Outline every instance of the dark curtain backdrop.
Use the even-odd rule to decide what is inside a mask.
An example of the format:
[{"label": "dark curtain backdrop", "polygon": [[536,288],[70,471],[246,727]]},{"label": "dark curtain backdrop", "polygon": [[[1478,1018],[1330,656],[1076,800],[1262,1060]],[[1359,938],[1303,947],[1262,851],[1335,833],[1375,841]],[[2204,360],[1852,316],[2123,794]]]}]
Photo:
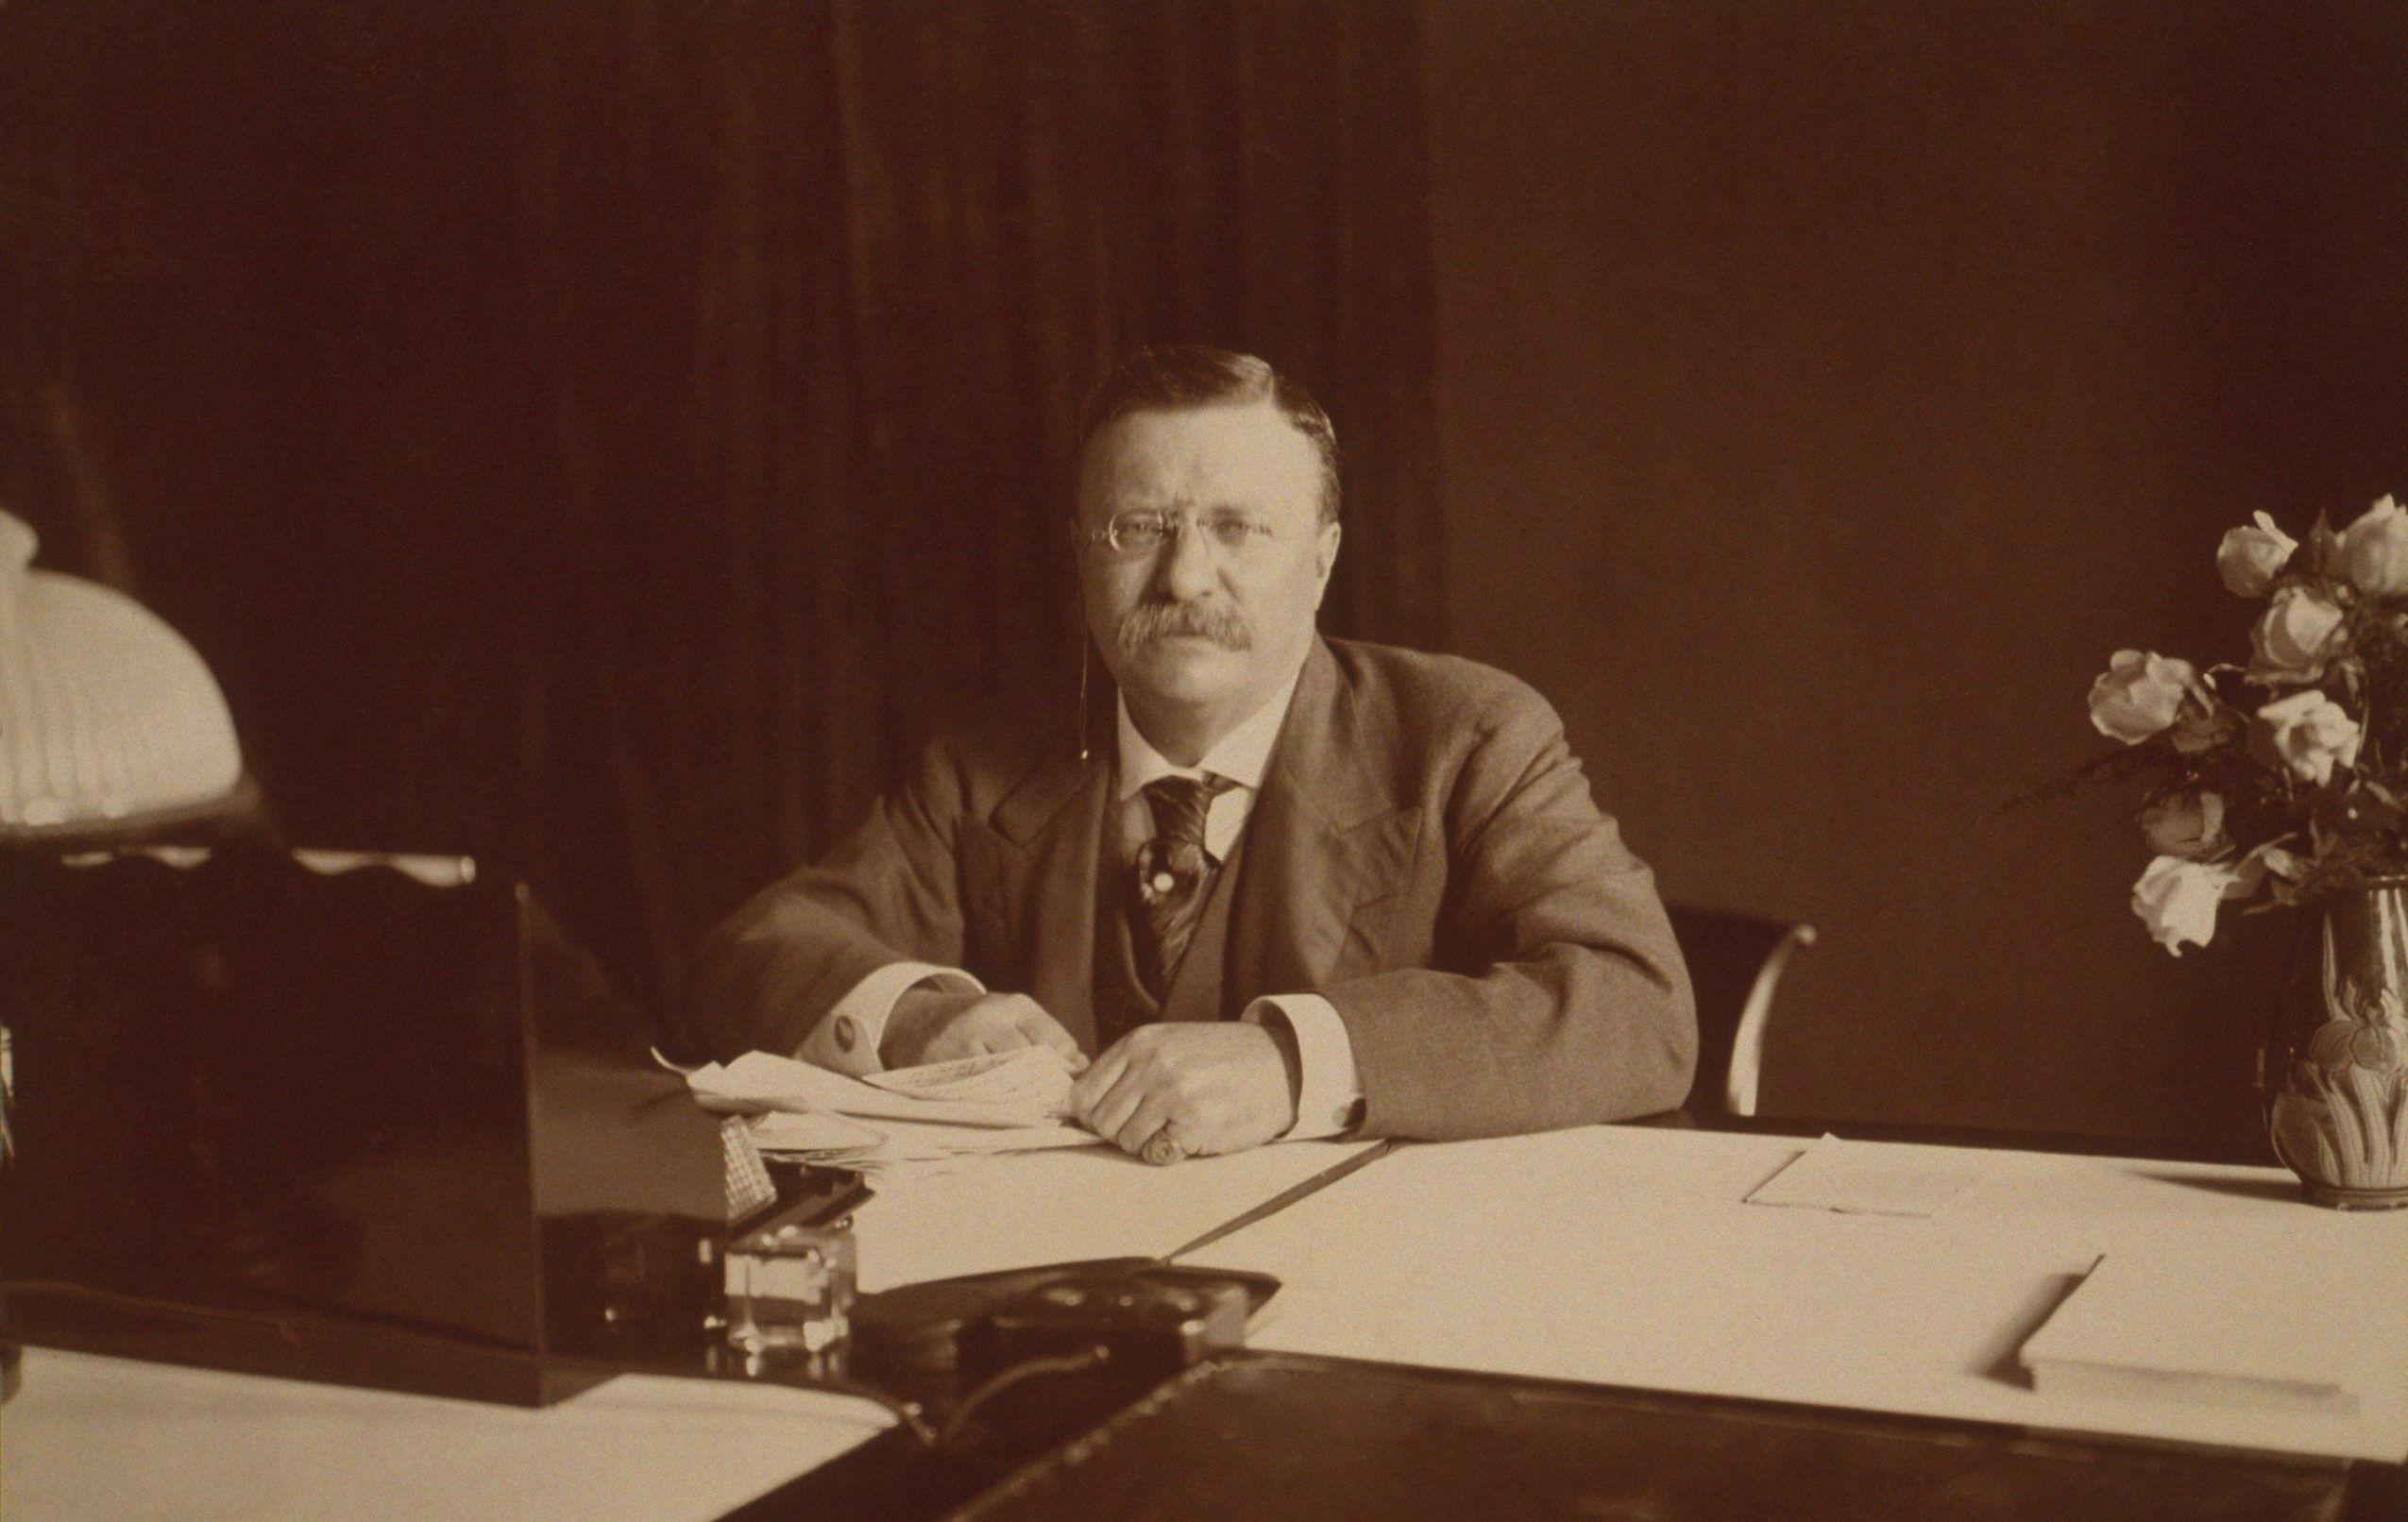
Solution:
[{"label": "dark curtain backdrop", "polygon": [[1789,970],[1767,1042],[1765,1103],[1779,1113],[2161,1137],[2230,1150],[2264,1146],[2253,1062],[2288,955],[2289,917],[2225,914],[2213,945],[2167,958],[2127,908],[2145,861],[2131,789],[2105,786],[2033,807],[2001,805],[2102,752],[2083,698],[2113,650],[2139,645],[2201,661],[2245,659],[2254,606],[2226,592],[2212,567],[2220,534],[2264,509],[2298,532],[2323,511],[2343,522],[2408,483],[2408,144],[2396,96],[2408,69],[2408,8],[2391,0],[2234,0],[2214,4],[1697,0],[1656,7],[1497,2],[1433,7],[1429,42],[1441,434],[1457,551],[1449,567],[1451,642],[1535,682],[1555,701],[1599,789],[1674,898],[1814,922],[1823,939]]},{"label": "dark curtain backdrop", "polygon": [[1065,467],[1077,401],[1111,356],[1141,341],[1204,339],[1263,353],[1321,396],[1348,450],[1347,543],[1324,626],[1423,646],[1440,638],[1426,161],[1416,8],[1375,3],[582,3],[230,8],[85,1],[0,14],[8,279],[4,490],[50,541],[44,563],[129,578],[218,668],[254,761],[301,839],[477,850],[518,863],[631,983],[662,995],[706,926],[779,870],[826,846],[950,705],[1009,687],[1077,680]]}]

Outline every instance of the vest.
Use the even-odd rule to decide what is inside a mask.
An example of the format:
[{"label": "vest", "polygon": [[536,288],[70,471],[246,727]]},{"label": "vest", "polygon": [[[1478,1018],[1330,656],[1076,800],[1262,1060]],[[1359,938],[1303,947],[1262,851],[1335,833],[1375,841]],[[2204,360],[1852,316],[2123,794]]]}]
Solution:
[{"label": "vest", "polygon": [[1162,1019],[1206,1021],[1226,1018],[1222,1006],[1230,904],[1245,848],[1244,832],[1205,886],[1205,906],[1182,958],[1170,976],[1163,1001],[1157,1006],[1136,974],[1130,922],[1130,870],[1121,858],[1108,824],[1098,860],[1093,993],[1098,1054],[1108,1049],[1136,1025]]}]

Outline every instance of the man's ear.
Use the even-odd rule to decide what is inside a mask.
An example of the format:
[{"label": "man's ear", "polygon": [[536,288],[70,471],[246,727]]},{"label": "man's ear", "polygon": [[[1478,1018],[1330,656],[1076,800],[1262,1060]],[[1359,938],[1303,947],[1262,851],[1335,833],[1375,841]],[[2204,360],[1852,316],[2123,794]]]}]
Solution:
[{"label": "man's ear", "polygon": [[1337,559],[1341,537],[1341,525],[1333,520],[1323,525],[1319,531],[1316,548],[1316,609],[1326,592],[1328,583]]}]

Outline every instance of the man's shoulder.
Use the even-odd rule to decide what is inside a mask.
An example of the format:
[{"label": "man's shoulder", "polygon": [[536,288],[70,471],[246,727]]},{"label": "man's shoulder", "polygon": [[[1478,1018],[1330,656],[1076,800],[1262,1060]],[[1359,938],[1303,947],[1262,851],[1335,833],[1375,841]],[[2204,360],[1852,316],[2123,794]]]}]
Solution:
[{"label": "man's shoulder", "polygon": [[1340,677],[1341,688],[1358,708],[1392,719],[1401,727],[1442,731],[1491,727],[1503,723],[1559,726],[1552,706],[1533,685],[1501,669],[1471,659],[1362,641],[1331,638],[1326,642]]},{"label": "man's shoulder", "polygon": [[1400,799],[1453,789],[1466,775],[1514,777],[1565,746],[1564,728],[1552,706],[1532,685],[1496,668],[1467,659],[1352,641],[1327,641],[1336,674],[1335,707],[1329,719],[1336,753],[1324,748],[1321,764],[1348,764],[1380,779],[1382,791]]}]

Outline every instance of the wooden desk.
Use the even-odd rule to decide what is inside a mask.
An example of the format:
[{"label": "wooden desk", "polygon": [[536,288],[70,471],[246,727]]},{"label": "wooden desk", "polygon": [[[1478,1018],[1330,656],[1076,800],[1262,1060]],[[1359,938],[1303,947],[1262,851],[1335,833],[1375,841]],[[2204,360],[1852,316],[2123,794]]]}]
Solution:
[{"label": "wooden desk", "polygon": [[[2408,1387],[2385,1390],[2350,1422],[2228,1412],[2103,1410],[2041,1400],[2012,1370],[2013,1347],[2098,1250],[2371,1254],[2408,1267],[2408,1216],[2348,1216],[2305,1206],[2282,1175],[2264,1171],[1962,1148],[1943,1153],[1979,1176],[1933,1220],[1891,1221],[1743,1206],[1743,1195],[1805,1144],[1799,1139],[1613,1127],[1449,1146],[1407,1146],[1187,1256],[1189,1260],[1278,1273],[1287,1283],[1246,1355],[1189,1379],[1002,1485],[911,1488],[876,1478],[909,1473],[918,1456],[866,1406],[769,1390],[679,1396],[652,1380],[623,1380],[548,1412],[517,1412],[119,1363],[70,1402],[89,1446],[75,1459],[41,1431],[93,1361],[36,1352],[25,1396],[8,1407],[0,1464],[10,1519],[45,1517],[70,1464],[106,1463],[119,1485],[91,1515],[378,1515],[356,1500],[402,1501],[384,1514],[708,1516],[798,1476],[730,1514],[754,1519],[842,1515],[1073,1517],[1147,1510],[1164,1517],[1501,1514],[1692,1519],[1753,1516],[2379,1518],[2404,1514],[2399,1461],[2408,1453]],[[163,1473],[217,1488],[221,1508],[121,1505],[126,1469]],[[750,1414],[712,1407],[726,1396],[765,1401]],[[257,1405],[242,1415],[224,1392],[238,1384]]]},{"label": "wooden desk", "polygon": [[[1394,1522],[1399,1518],[1511,1518],[1515,1522],[1897,1522],[1908,1518],[1952,1522],[2132,1522],[2138,1518],[2219,1518],[2230,1522],[2332,1522],[2348,1502],[2349,1469],[2337,1463],[2042,1437],[1996,1429],[1324,1360],[1272,1353],[1202,1368],[1110,1421],[1077,1446],[1035,1463],[954,1514],[960,1522],[1047,1522],[1059,1518],[1146,1516],[1153,1522]],[[744,1518],[806,1514],[758,1507]]]}]

